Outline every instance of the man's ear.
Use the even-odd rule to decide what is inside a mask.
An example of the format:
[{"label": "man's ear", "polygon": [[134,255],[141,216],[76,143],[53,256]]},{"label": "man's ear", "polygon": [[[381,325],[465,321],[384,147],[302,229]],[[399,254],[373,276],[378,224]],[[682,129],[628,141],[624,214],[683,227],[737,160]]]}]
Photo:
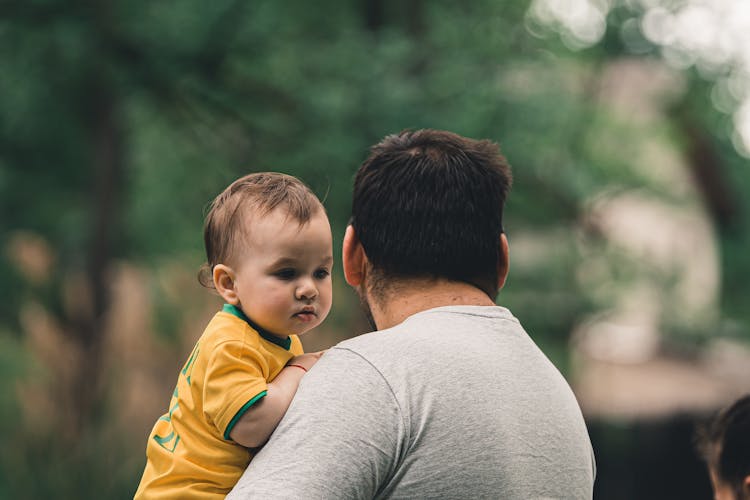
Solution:
[{"label": "man's ear", "polygon": [[750,475],[749,475],[744,478],[742,486],[743,488],[744,495],[746,498],[750,498]]},{"label": "man's ear", "polygon": [[235,284],[235,273],[231,268],[223,264],[218,264],[214,266],[212,275],[215,288],[224,300],[225,302],[235,306],[239,304],[239,298]]},{"label": "man's ear", "polygon": [[352,225],[347,226],[343,242],[342,261],[345,279],[350,286],[356,287],[361,284],[364,279],[367,259],[362,246],[356,235],[355,231]]},{"label": "man's ear", "polygon": [[498,290],[503,288],[507,278],[509,270],[509,244],[505,233],[501,233],[500,240],[500,246],[501,252],[498,258],[497,268],[498,286]]}]

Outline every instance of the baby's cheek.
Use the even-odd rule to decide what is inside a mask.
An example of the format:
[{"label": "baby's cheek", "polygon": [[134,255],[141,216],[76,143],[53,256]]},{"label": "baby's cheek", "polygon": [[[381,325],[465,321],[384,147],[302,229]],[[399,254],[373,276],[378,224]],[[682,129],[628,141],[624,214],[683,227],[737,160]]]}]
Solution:
[{"label": "baby's cheek", "polygon": [[291,307],[293,303],[293,298],[291,294],[285,293],[280,293],[277,291],[270,291],[266,295],[265,300],[267,307],[271,310],[276,311],[280,311],[285,310]]},{"label": "baby's cheek", "polygon": [[259,296],[255,306],[259,311],[260,314],[270,319],[274,319],[281,314],[286,315],[287,311],[291,306],[292,300],[288,297],[289,293],[284,293],[277,287],[269,287]]}]

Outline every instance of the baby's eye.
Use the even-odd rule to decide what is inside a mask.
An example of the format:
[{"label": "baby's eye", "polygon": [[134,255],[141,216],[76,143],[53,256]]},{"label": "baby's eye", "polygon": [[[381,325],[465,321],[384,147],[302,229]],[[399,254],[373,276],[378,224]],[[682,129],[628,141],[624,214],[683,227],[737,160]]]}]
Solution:
[{"label": "baby's eye", "polygon": [[280,279],[285,280],[290,280],[296,277],[296,272],[294,269],[288,268],[290,269],[282,269],[278,271],[276,271],[273,275]]},{"label": "baby's eye", "polygon": [[324,279],[330,275],[330,273],[327,269],[323,268],[319,269],[314,272],[314,277],[317,279]]}]

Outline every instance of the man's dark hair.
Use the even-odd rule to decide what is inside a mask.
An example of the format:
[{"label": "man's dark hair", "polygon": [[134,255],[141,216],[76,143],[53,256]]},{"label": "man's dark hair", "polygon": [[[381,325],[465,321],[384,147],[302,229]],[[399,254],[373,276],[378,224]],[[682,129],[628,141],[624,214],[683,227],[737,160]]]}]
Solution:
[{"label": "man's dark hair", "polygon": [[750,393],[717,414],[707,425],[699,429],[697,436],[697,444],[699,451],[704,459],[722,481],[731,487],[738,499],[746,498],[743,493],[743,483],[746,477],[750,476]]},{"label": "man's dark hair", "polygon": [[503,232],[502,219],[504,205],[512,180],[510,169],[497,144],[488,140],[473,140],[450,132],[426,129],[391,134],[371,148],[371,153],[358,170],[354,183],[351,222],[377,277],[392,279],[419,277],[442,278],[469,283],[478,287],[494,300],[498,291],[497,265],[501,250],[500,237]]}]

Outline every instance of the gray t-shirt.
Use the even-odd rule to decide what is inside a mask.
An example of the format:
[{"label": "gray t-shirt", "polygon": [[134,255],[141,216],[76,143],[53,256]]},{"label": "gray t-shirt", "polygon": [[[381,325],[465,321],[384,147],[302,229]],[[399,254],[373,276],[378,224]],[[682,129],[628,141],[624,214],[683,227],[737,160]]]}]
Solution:
[{"label": "gray t-shirt", "polygon": [[370,333],[342,342],[328,351],[302,381],[289,410],[265,447],[257,454],[228,499],[371,499],[470,499],[493,498],[530,500],[543,498],[592,499],[595,467],[591,444],[579,406],[568,384],[506,308],[487,306],[448,306],[417,313],[392,329]]}]

